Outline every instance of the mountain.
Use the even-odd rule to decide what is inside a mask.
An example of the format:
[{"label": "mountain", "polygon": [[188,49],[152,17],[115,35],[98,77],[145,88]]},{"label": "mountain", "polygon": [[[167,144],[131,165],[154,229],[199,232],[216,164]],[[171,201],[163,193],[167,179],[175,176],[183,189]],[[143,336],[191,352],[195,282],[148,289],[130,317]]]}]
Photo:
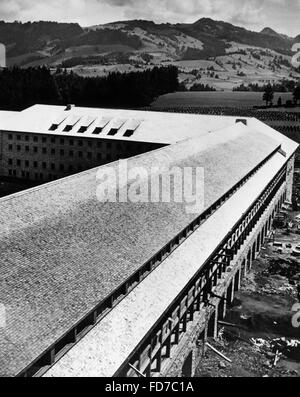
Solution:
[{"label": "mountain", "polygon": [[81,35],[83,33],[83,29],[77,24],[69,24],[53,22],[29,22],[24,24],[19,22],[7,23],[3,21],[0,21],[0,41],[7,46],[9,56],[16,56],[45,50],[49,44],[55,54],[55,49],[60,49],[60,43],[67,39]]},{"label": "mountain", "polygon": [[270,35],[270,36],[274,35],[272,36],[277,36],[279,35],[276,31],[269,27],[266,27],[262,29],[260,33],[263,34]]},{"label": "mountain", "polygon": [[282,34],[281,34],[277,32],[271,28],[270,27],[266,27],[259,33],[266,35],[285,39],[289,41],[293,41],[293,38],[290,37],[286,35]]},{"label": "mountain", "polygon": [[293,41],[295,42],[293,43],[300,43],[300,33],[299,35],[295,37]]},{"label": "mountain", "polygon": [[244,28],[232,25],[232,24],[220,21],[215,21],[209,18],[203,18],[191,25],[188,25],[186,31],[198,38],[210,37],[224,42],[235,42],[247,45],[260,47],[274,50],[284,54],[290,53],[290,40],[279,36],[274,39],[273,35],[266,34],[250,31]]},{"label": "mountain", "polygon": [[[238,27],[226,22],[216,21],[209,18],[202,18],[192,24],[156,24],[152,21],[136,20],[112,23],[104,26],[110,29],[118,29],[133,33],[141,36],[142,42],[146,45],[156,37],[158,41],[161,40],[161,46],[171,41],[176,45],[180,36],[187,48],[194,48],[194,46],[189,47],[189,41],[193,40],[196,45],[197,40],[201,42],[202,46],[198,42],[199,55],[204,59],[210,56],[222,55],[226,53],[226,43],[231,42],[235,42],[247,45],[260,47],[277,51],[283,54],[290,54],[292,39],[277,34],[274,40],[274,31],[267,33],[252,32],[244,28]],[[94,30],[103,29],[103,25],[101,25],[91,28]],[[179,42],[177,46],[180,47]]]},{"label": "mountain", "polygon": [[167,23],[159,24],[146,20],[132,20],[116,22],[84,28],[75,23],[40,22],[24,23],[17,22],[9,23],[0,20],[0,39],[7,47],[7,65],[34,66],[45,64],[55,67],[59,66],[71,68],[77,73],[85,76],[104,75],[114,70],[124,72],[142,70],[151,66],[169,63],[175,64],[181,68],[181,79],[188,86],[201,79],[209,84],[222,89],[230,86],[248,82],[264,84],[268,81],[274,82],[282,79],[299,78],[292,66],[289,58],[293,55],[291,48],[296,39],[278,33],[269,27],[265,28],[259,33],[229,23],[208,18],[202,18],[191,24],[173,24]]},{"label": "mountain", "polygon": [[7,47],[7,52],[10,64],[24,64],[36,61],[55,62],[60,58],[69,58],[74,55],[91,55],[119,51],[123,52],[140,51],[148,52],[163,51],[173,59],[185,59],[195,55],[197,59],[205,59],[212,56],[224,55],[231,42],[273,50],[286,55],[290,55],[292,39],[279,34],[270,28],[266,28],[260,33],[247,30],[222,21],[215,21],[209,18],[203,18],[192,24],[157,24],[151,21],[137,20],[118,22],[87,28],[83,28],[77,24],[72,24],[52,22],[34,22],[22,23],[18,22],[8,23],[0,20],[0,39]]},{"label": "mountain", "polygon": [[260,33],[265,35],[277,37],[282,37],[282,35],[276,32],[276,31],[269,27],[265,27]]}]

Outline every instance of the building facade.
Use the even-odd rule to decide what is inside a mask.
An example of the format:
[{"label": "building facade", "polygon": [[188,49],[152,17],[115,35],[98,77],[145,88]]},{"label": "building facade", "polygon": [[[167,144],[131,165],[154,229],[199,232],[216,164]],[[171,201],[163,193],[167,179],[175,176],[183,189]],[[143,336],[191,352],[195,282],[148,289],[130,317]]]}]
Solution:
[{"label": "building facade", "polygon": [[[36,107],[25,113],[13,116],[6,122],[0,119],[2,173],[9,177],[30,177],[40,179],[64,176],[66,171],[74,175],[0,199],[1,244],[0,271],[4,276],[0,282],[0,300],[7,309],[7,325],[0,337],[0,376],[129,376],[191,376],[207,347],[207,338],[216,336],[218,319],[224,318],[227,305],[231,303],[243,277],[250,269],[272,227],[273,220],[283,203],[291,203],[294,158],[298,145],[271,128],[254,119],[182,115],[132,111],[100,110],[80,109],[71,109],[71,115],[58,107]],[[195,213],[186,212],[186,202],[178,202],[173,198],[168,202],[99,202],[97,198],[97,172],[103,170],[98,161],[108,162],[119,156],[128,159],[128,169],[143,168],[147,175],[141,183],[149,184],[151,167],[157,166],[161,175],[167,175],[170,167],[204,169],[204,207]],[[95,120],[87,127],[86,119],[74,129],[70,123],[69,116],[73,122],[84,117]],[[66,121],[59,127],[57,120],[62,111]],[[119,161],[109,164],[113,170],[118,171]],[[97,137],[93,137],[96,128],[102,128]],[[110,120],[103,129],[103,118]],[[89,171],[80,173],[79,166]],[[160,194],[166,188],[160,184]]]},{"label": "building facade", "polygon": [[65,135],[58,136],[56,135],[18,132],[12,131],[1,131],[1,166],[0,176],[25,180],[40,183],[54,180],[122,159],[131,157],[161,147],[158,145],[149,143],[133,142],[128,142],[120,140],[95,139],[72,137]]}]

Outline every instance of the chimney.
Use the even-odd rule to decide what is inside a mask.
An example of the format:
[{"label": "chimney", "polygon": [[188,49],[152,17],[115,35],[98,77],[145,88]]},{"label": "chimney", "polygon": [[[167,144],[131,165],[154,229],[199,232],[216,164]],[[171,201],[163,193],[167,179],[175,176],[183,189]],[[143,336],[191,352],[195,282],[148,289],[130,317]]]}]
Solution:
[{"label": "chimney", "polygon": [[68,111],[74,108],[75,108],[75,104],[67,104],[66,109],[64,110]]},{"label": "chimney", "polygon": [[247,119],[236,119],[236,123],[239,123],[240,122],[247,126]]}]

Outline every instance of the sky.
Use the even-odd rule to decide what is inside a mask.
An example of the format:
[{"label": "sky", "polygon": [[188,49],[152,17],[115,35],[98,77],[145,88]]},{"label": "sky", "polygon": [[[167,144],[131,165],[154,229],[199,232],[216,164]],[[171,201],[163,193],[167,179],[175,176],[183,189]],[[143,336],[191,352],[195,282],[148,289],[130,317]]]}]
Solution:
[{"label": "sky", "polygon": [[28,21],[47,20],[63,22],[77,22],[82,26],[91,26],[115,21],[133,19],[145,19],[157,22],[183,23],[191,23],[203,17],[209,17],[217,20],[221,20],[256,31],[268,26],[281,33],[287,34],[293,37],[300,34],[300,0],[46,0],[0,0],[0,20],[10,21],[19,20],[24,22]]}]

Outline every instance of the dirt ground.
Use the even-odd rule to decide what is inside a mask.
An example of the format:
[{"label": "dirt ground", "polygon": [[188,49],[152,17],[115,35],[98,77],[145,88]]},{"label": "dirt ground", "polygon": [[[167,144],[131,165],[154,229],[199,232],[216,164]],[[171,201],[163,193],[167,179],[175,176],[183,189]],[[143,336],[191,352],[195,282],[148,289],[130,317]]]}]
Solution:
[{"label": "dirt ground", "polygon": [[[278,248],[273,246],[274,241],[283,243],[283,247],[290,244],[293,248],[300,245],[300,232],[295,221],[292,228],[287,231],[286,227],[275,230],[275,236],[266,241],[259,258],[254,262],[252,270],[243,280],[241,289],[236,295],[233,303],[227,312],[224,322],[229,324],[219,323],[218,331],[219,335],[218,340],[209,340],[212,345],[233,362],[228,362],[209,349],[197,369],[195,376],[200,377],[300,377],[300,327],[296,328],[292,321],[297,312],[292,310],[294,305],[298,302],[297,286],[300,285],[300,258],[292,256],[292,249],[284,249],[278,252]],[[299,212],[288,212],[285,216],[287,220],[295,220]]]}]

